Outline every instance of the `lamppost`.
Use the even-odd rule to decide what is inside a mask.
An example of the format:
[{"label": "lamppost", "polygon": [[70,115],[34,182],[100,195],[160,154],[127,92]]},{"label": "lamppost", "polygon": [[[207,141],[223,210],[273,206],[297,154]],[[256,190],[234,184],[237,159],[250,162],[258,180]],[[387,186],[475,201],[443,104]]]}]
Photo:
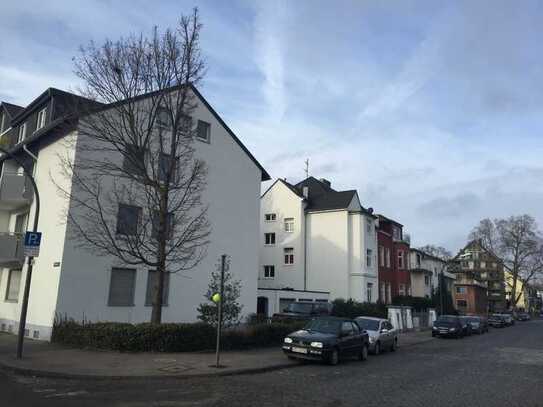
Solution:
[{"label": "lamppost", "polygon": [[[30,289],[32,274],[34,257],[29,255],[27,265],[28,265],[23,296],[18,332],[17,349],[17,354],[16,352],[17,359],[22,359],[24,336],[28,306]],[[16,157],[0,146],[0,152],[4,154],[9,158],[14,160],[23,170],[24,174],[28,177],[31,183],[35,197],[35,215],[33,225],[33,232],[37,232],[40,209],[40,199],[38,190],[34,179],[31,173],[27,169],[25,165]]]}]

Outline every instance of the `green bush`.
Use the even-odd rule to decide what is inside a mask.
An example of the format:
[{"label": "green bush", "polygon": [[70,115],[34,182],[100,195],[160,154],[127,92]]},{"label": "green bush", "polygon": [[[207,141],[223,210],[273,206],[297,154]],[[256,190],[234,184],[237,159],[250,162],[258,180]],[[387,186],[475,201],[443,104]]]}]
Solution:
[{"label": "green bush", "polygon": [[354,318],[360,316],[368,316],[382,318],[387,318],[388,316],[386,306],[381,303],[363,303],[357,302],[351,299],[345,300],[340,298],[333,301],[333,309],[332,316]]},{"label": "green bush", "polygon": [[429,298],[406,296],[397,296],[392,299],[392,305],[399,305],[408,306],[412,307],[414,311],[420,312],[428,310],[430,308],[435,308],[434,302]]},{"label": "green bush", "polygon": [[[125,352],[184,352],[210,350],[214,349],[216,344],[216,329],[210,325],[202,323],[174,323],[154,324],[146,323],[136,324],[108,322],[104,323],[81,323],[70,320],[56,320],[53,329],[52,342],[59,343],[75,347],[110,350]],[[221,337],[222,349],[232,350],[268,346],[279,346],[286,335],[294,330],[299,329],[303,324],[272,323],[246,326],[225,330]]]}]

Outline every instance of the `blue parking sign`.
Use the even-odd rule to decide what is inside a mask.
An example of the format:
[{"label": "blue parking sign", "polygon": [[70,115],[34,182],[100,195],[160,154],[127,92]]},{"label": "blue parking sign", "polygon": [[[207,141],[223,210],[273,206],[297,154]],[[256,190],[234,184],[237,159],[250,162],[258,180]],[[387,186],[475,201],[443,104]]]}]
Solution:
[{"label": "blue parking sign", "polygon": [[31,257],[38,257],[42,234],[41,232],[26,232],[24,242],[24,255]]}]

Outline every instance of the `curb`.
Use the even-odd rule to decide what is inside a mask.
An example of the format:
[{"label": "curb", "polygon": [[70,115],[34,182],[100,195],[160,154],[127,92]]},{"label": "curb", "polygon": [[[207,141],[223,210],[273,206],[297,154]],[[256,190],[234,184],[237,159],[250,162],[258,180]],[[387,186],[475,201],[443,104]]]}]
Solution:
[{"label": "curb", "polygon": [[261,373],[303,366],[303,364],[285,363],[256,368],[235,369],[227,371],[219,371],[211,373],[184,374],[156,375],[134,375],[126,376],[104,375],[83,374],[77,373],[71,374],[60,372],[18,367],[0,362],[0,370],[6,372],[12,373],[24,376],[28,376],[44,378],[52,378],[74,380],[94,380],[98,381],[109,380],[113,380],[118,381],[123,380],[127,381],[146,380],[182,379],[222,377]]},{"label": "curb", "polygon": [[[16,366],[0,361],[0,370],[6,372],[12,373],[24,376],[73,380],[92,380],[97,381],[112,380],[116,381],[161,380],[201,378],[207,378],[233,376],[262,373],[305,366],[303,363],[282,363],[264,367],[235,369],[227,371],[219,371],[206,373],[186,374],[142,375],[132,375],[128,376],[83,374],[77,373],[72,374],[54,371],[42,370]],[[430,337],[406,344],[398,346],[401,348],[422,344],[435,339]]]}]

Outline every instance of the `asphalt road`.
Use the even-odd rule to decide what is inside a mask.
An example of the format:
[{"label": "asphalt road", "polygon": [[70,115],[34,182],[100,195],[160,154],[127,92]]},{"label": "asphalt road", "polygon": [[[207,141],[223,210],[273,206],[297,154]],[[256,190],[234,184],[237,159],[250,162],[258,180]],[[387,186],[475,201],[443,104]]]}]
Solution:
[{"label": "asphalt road", "polygon": [[441,339],[400,349],[396,352],[371,357],[367,362],[347,361],[335,367],[316,364],[307,364],[291,369],[260,374],[207,379],[125,382],[80,381],[41,379],[0,374],[0,405],[12,407],[25,406],[78,406],[121,406],[125,407],[174,406],[360,406],[401,407],[420,406],[494,406],[520,407],[543,406],[543,320],[518,323],[513,327],[493,330],[488,334],[466,338],[461,340]]}]

